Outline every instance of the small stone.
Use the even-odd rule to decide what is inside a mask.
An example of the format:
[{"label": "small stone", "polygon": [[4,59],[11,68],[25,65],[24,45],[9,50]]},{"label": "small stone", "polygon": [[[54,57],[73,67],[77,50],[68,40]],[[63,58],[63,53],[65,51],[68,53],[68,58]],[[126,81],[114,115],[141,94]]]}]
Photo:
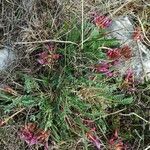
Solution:
[{"label": "small stone", "polygon": [[13,60],[15,59],[15,55],[13,51],[7,48],[2,48],[4,49],[0,49],[0,71],[5,70],[11,63],[12,65]]}]

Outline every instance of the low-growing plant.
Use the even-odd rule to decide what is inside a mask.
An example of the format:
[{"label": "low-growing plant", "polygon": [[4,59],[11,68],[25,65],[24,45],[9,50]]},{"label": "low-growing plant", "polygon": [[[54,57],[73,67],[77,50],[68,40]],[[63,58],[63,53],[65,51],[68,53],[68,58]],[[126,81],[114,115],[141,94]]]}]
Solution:
[{"label": "low-growing plant", "polygon": [[[82,141],[87,150],[89,146],[86,141],[93,142],[94,140],[91,141],[91,137],[98,137],[104,140],[100,147],[108,144],[105,136],[110,130],[114,130],[114,128],[107,119],[112,110],[126,107],[134,101],[134,96],[132,95],[132,91],[126,92],[121,86],[125,79],[127,88],[131,85],[131,75],[124,78],[118,74],[117,70],[115,70],[114,60],[109,60],[107,51],[103,49],[103,47],[118,48],[120,43],[115,39],[108,39],[105,35],[106,30],[99,27],[101,22],[98,18],[98,27],[93,24],[94,23],[85,22],[84,27],[84,35],[85,41],[81,41],[81,24],[73,21],[72,25],[69,21],[69,26],[74,26],[70,30],[66,22],[60,29],[61,37],[61,41],[72,41],[70,42],[50,43],[46,43],[42,45],[37,45],[38,49],[31,53],[30,57],[31,57],[35,64],[33,73],[29,73],[15,72],[17,77],[15,82],[19,84],[16,87],[2,88],[0,95],[0,106],[4,114],[5,118],[10,114],[21,108],[28,111],[28,116],[21,116],[26,119],[26,122],[33,122],[39,125],[39,127],[46,131],[49,131],[49,134],[51,141],[55,141],[58,145],[62,145],[66,143],[71,139],[85,139]],[[90,121],[95,128],[92,134],[89,134],[92,128]],[[81,42],[83,42],[83,50],[81,47]],[[118,138],[118,134],[114,136]],[[114,145],[114,137],[112,142]],[[96,133],[96,136],[92,135]],[[104,17],[103,19],[108,19]],[[121,147],[123,147],[122,143]]]}]

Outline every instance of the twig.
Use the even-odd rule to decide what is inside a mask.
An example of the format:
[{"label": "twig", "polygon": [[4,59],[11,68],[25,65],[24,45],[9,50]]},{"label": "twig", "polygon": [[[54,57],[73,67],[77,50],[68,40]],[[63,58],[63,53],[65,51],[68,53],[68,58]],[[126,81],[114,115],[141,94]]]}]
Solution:
[{"label": "twig", "polygon": [[11,4],[11,2],[7,0],[5,1]]},{"label": "twig", "polygon": [[81,49],[85,48],[84,47],[84,0],[82,0],[82,28],[81,26],[82,30],[81,41]]},{"label": "twig", "polygon": [[21,112],[25,110],[25,108],[23,108],[21,109],[12,115],[5,119],[4,120],[3,122],[2,120],[2,125],[6,124],[8,121],[17,115]]},{"label": "twig", "polygon": [[47,43],[50,42],[60,43],[71,44],[79,46],[78,45],[78,44],[74,42],[70,41],[64,41],[52,39],[48,40],[37,41],[29,42],[16,42],[13,44],[18,45],[34,44]]},{"label": "twig", "polygon": [[107,47],[101,46],[103,47],[99,47],[99,49],[111,50],[112,49]]},{"label": "twig", "polygon": [[124,114],[120,113],[121,116],[132,116],[133,115],[139,118],[148,124],[150,124],[150,122],[143,118],[137,114],[133,112],[132,112],[128,114]]},{"label": "twig", "polygon": [[148,45],[150,45],[150,41],[147,37],[145,33],[145,30],[141,20],[138,15],[137,18],[140,24],[141,28],[143,32],[143,34],[145,38],[149,43]]},{"label": "twig", "polygon": [[144,0],[141,1],[148,6],[150,6],[150,3],[149,3]]},{"label": "twig", "polygon": [[149,150],[150,148],[150,146],[149,146],[145,149],[143,150]]},{"label": "twig", "polygon": [[125,108],[120,110],[119,110],[115,112],[113,112],[103,116],[103,117],[107,117],[108,116],[117,114],[127,109]]}]

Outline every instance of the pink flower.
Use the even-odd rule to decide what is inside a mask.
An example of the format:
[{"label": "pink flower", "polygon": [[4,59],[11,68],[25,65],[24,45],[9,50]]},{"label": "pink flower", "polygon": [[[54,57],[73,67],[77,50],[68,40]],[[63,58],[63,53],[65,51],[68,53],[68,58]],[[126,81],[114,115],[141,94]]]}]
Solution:
[{"label": "pink flower", "polygon": [[114,73],[112,72],[107,72],[106,75],[108,77],[113,77],[114,75]]},{"label": "pink flower", "polygon": [[33,135],[34,134],[28,131],[24,131],[20,134],[20,138],[24,140],[29,146],[31,146],[38,143],[37,141],[37,137]]},{"label": "pink flower", "polygon": [[23,140],[30,146],[37,144],[41,144],[45,146],[45,150],[46,149],[48,140],[49,134],[47,131],[43,131],[43,130],[37,128],[36,124],[30,123],[29,122],[26,126],[21,129],[19,135],[22,140]]},{"label": "pink flower", "polygon": [[122,140],[118,135],[118,130],[116,129],[114,134],[109,141],[109,147],[110,149],[119,150],[126,150],[126,144],[125,146]]},{"label": "pink flower", "polygon": [[37,59],[38,63],[42,65],[46,65],[50,64],[54,61],[59,60],[57,59],[61,58],[61,55],[59,54],[52,54],[54,53],[51,54],[46,51],[45,51],[43,52],[42,52],[38,54],[39,58]]},{"label": "pink flower", "polygon": [[132,54],[130,53],[132,52],[130,47],[127,45],[124,46],[120,48],[111,49],[107,51],[107,57],[110,59],[114,60],[122,58],[126,59],[126,60],[131,58]]},{"label": "pink flower", "polygon": [[122,90],[127,92],[130,93],[134,92],[138,89],[135,87],[135,84],[138,82],[134,80],[134,74],[132,70],[130,69],[128,69],[125,74],[122,82],[121,87]]},{"label": "pink flower", "polygon": [[118,60],[113,60],[111,63],[112,67],[113,66],[119,65],[120,61]]},{"label": "pink flower", "polygon": [[39,58],[37,60],[41,65],[45,65],[48,64],[48,53],[49,52],[46,51],[42,52],[38,54]]},{"label": "pink flower", "polygon": [[108,77],[116,77],[117,75],[118,74],[111,70],[111,67],[116,66],[114,65],[118,64],[118,61],[113,61],[111,62],[102,62],[98,64],[95,66],[96,72],[101,73],[102,73]]},{"label": "pink flower", "polygon": [[120,52],[121,51],[117,48],[113,49],[111,49],[107,51],[107,57],[110,59],[119,59],[121,55]]},{"label": "pink flower", "polygon": [[90,130],[90,131],[86,133],[87,139],[99,150],[101,149],[102,144],[100,140],[97,136],[93,135],[93,132],[92,134],[93,130]]},{"label": "pink flower", "polygon": [[127,45],[125,45],[121,48],[120,49],[120,53],[123,58],[127,60],[131,58],[132,57],[132,53],[130,52],[132,52],[131,48]]},{"label": "pink flower", "polygon": [[0,119],[0,127],[4,126],[6,123],[6,121]]},{"label": "pink flower", "polygon": [[132,83],[134,82],[134,74],[132,70],[130,69],[129,68],[126,72],[125,77],[125,81]]},{"label": "pink flower", "polygon": [[109,71],[109,67],[110,67],[109,63],[105,62],[101,62],[100,64],[96,65],[96,71],[101,73],[105,73]]},{"label": "pink flower", "polygon": [[112,21],[111,19],[106,16],[102,15],[98,16],[96,15],[94,19],[94,23],[99,27],[104,29],[109,27],[111,25]]}]

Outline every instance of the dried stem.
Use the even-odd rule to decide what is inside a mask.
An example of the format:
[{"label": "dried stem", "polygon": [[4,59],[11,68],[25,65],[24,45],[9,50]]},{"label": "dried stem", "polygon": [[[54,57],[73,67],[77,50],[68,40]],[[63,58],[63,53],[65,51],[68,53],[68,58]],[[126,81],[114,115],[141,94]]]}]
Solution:
[{"label": "dried stem", "polygon": [[4,118],[3,124],[5,124],[11,119],[17,115],[21,112],[25,110],[25,108],[23,108],[21,109],[12,115],[5,119]]},{"label": "dried stem", "polygon": [[39,41],[27,42],[16,42],[13,44],[18,45],[34,44],[47,43],[51,42],[58,43],[60,43],[71,44],[79,46],[78,45],[78,44],[74,42],[70,41],[64,41],[52,39],[48,40],[43,40]]},{"label": "dried stem", "polygon": [[132,112],[128,114],[124,114],[120,113],[121,116],[132,116],[133,115],[139,118],[148,124],[150,124],[150,122],[143,118],[137,114],[133,112]]}]

